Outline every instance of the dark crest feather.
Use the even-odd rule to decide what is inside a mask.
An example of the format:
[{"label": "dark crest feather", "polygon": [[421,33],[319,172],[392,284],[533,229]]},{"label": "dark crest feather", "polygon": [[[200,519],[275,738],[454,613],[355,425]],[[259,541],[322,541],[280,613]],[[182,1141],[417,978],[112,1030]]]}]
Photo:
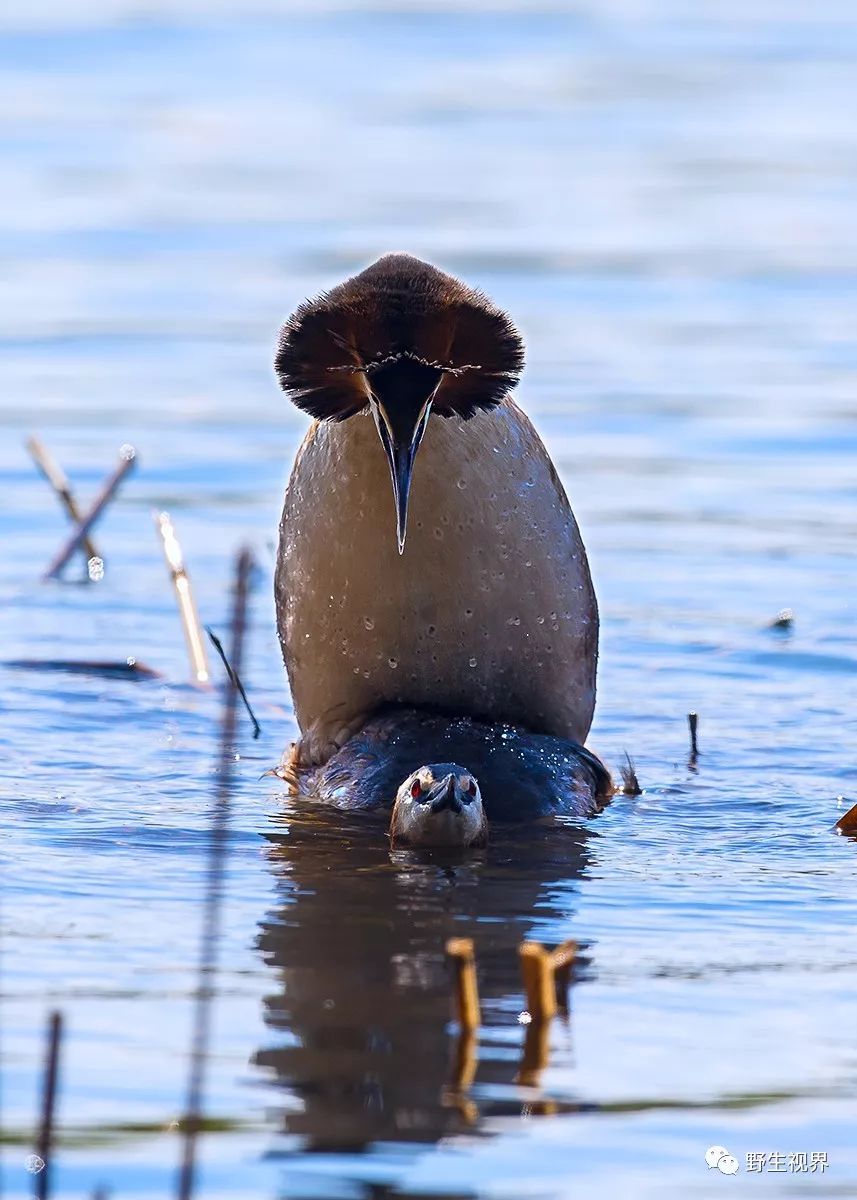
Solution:
[{"label": "dark crest feather", "polygon": [[523,343],[510,318],[481,293],[424,262],[405,254],[386,255],[361,273],[300,306],[281,329],[274,366],[281,386],[297,406],[316,419],[344,420],[366,407],[373,366],[403,356],[441,369],[444,374],[433,405],[435,413],[467,419],[478,411],[493,408],[516,386],[524,363]]}]

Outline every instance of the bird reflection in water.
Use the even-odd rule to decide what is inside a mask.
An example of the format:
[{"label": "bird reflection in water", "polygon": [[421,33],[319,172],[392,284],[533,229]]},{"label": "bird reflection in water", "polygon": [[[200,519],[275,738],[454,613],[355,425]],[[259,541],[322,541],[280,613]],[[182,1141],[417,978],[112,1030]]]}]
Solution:
[{"label": "bird reflection in water", "polygon": [[[482,1117],[538,1111],[540,1098],[515,1082],[538,1082],[537,1060],[546,1036],[529,1034],[530,1074],[520,1065],[524,1034],[517,1019],[524,1006],[517,953],[520,942],[550,928],[557,943],[569,935],[568,890],[563,886],[585,873],[590,830],[556,824],[528,829],[525,838],[505,830],[479,851],[388,850],[384,845],[382,817],[349,814],[294,801],[268,835],[267,855],[277,884],[278,903],[262,923],[258,946],[278,985],[265,1002],[265,1021],[275,1035],[254,1060],[290,1094],[282,1115],[282,1132],[299,1141],[281,1151],[356,1155],[377,1143],[428,1145],[457,1134],[478,1132]],[[479,1034],[479,1058],[451,1024],[451,975],[444,951],[448,937],[472,937],[476,947],[483,1026]]]}]

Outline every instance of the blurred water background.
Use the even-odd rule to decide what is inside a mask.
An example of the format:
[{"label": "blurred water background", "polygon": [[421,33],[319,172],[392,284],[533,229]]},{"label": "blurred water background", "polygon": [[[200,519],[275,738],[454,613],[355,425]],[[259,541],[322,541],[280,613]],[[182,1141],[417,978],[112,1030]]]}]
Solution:
[{"label": "blurred water background", "polygon": [[[218,697],[188,688],[182,637],[149,510],[168,507],[177,522],[205,621],[225,631],[232,551],[249,539],[259,560],[246,679],[264,734],[239,746],[221,961],[199,1194],[206,1197],[658,1197],[856,1194],[855,846],[830,828],[857,795],[855,684],[857,177],[857,16],[850,0],[610,0],[411,3],[161,0],[32,0],[0,12],[0,481],[2,488],[0,658],[138,658],[167,677],[141,683],[1,669],[3,1182],[8,1197],[27,1196],[45,1021],[52,1006],[66,1016],[54,1195],[77,1200],[105,1185],[116,1198],[173,1195],[204,874],[205,833],[213,792]],[[415,252],[481,286],[513,315],[528,340],[528,368],[518,393],[558,464],[588,545],[603,617],[600,699],[591,742],[613,766],[630,750],[644,788],[577,834],[497,840],[464,867],[389,855],[378,825],[297,809],[260,776],[295,733],[275,637],[270,580],[281,490],[306,422],[275,388],[270,362],[277,325],[299,301],[393,248]],[[22,446],[28,433],[40,432],[88,501],[125,441],[138,447],[139,467],[95,533],[108,569],[99,586],[38,582],[67,524]],[[514,948],[522,936],[583,941],[586,961],[569,1025],[556,1024],[540,1087],[516,1085],[523,1003]],[[452,1046],[442,945],[451,932],[476,936],[486,1011],[469,1099],[444,1092]],[[746,1153],[826,1152],[827,1171],[746,1174]],[[709,1144],[726,1145],[743,1167],[729,1182],[702,1160]],[[701,712],[700,769],[688,770],[685,715]],[[791,632],[766,627],[785,605],[796,613]]]}]

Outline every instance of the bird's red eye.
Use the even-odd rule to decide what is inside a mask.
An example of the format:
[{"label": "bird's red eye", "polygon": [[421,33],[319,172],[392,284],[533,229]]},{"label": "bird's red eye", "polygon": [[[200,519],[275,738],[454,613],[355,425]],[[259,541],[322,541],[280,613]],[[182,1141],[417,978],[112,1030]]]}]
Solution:
[{"label": "bird's red eye", "polygon": [[414,799],[418,798],[422,791],[422,785],[418,779],[413,782],[411,789],[411,794]]}]

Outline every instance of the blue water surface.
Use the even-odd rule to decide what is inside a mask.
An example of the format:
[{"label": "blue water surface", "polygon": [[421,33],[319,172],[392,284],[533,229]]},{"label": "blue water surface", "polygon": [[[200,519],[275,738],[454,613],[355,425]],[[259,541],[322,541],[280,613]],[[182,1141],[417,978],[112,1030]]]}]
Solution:
[{"label": "blue water surface", "polygon": [[[249,541],[257,558],[245,679],[264,729],[255,743],[243,725],[236,764],[220,958],[197,1195],[208,1197],[671,1197],[857,1195],[856,847],[831,828],[857,797],[857,645],[854,550],[857,533],[857,223],[857,14],[846,0],[795,6],[769,0],[451,0],[447,3],[265,0],[38,0],[0,12],[0,483],[4,497],[0,565],[0,659],[137,659],[162,675],[148,682],[0,667],[3,1186],[8,1197],[28,1196],[47,1012],[65,1014],[53,1195],[61,1198],[174,1196],[216,762],[219,695],[189,686],[183,641],[150,510],[172,511],[205,621],[226,632],[234,551]],[[394,248],[423,255],[481,287],[512,314],[527,338],[528,366],[518,393],[556,460],[587,542],[603,615],[599,703],[591,743],[615,768],[631,753],[643,788],[579,831],[505,839],[455,869],[388,850],[380,825],[298,807],[261,775],[296,733],[275,636],[270,582],[281,492],[306,422],[276,388],[270,363],[278,324],[299,301]],[[107,566],[100,585],[39,582],[68,524],[23,447],[27,434],[41,434],[87,503],[127,441],[140,462],[94,534]],[[519,1080],[526,1031],[516,945],[524,937],[583,945],[570,1019],[552,1025],[543,1069]],[[456,1078],[443,943],[453,933],[475,937],[484,1010],[472,1083]],[[750,1152],[827,1153],[827,1170],[747,1173]],[[726,1145],[742,1166],[731,1180],[703,1162],[709,1145]],[[688,766],[686,713],[700,712],[700,761]],[[768,628],[784,607],[795,612],[791,630]]]}]

